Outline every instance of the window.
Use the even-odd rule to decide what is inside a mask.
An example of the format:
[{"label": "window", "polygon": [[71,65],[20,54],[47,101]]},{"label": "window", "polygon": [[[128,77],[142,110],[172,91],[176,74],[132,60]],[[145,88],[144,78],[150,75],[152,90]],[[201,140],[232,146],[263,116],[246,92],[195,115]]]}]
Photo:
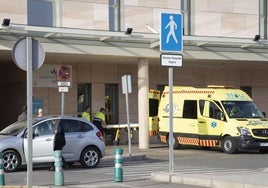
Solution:
[{"label": "window", "polygon": [[[118,84],[105,84],[105,109],[108,113],[106,116],[106,123],[109,124],[118,124],[119,120],[119,104]],[[131,100],[133,99],[129,99],[131,104]]]},{"label": "window", "polygon": [[158,114],[158,110],[159,100],[157,99],[149,99],[149,117],[157,116]]},{"label": "window", "polygon": [[183,118],[197,119],[197,101],[195,100],[186,100],[184,101],[183,114]]},{"label": "window", "polygon": [[76,120],[60,120],[62,121],[65,133],[78,132],[85,132],[89,131],[93,129],[90,125],[84,122]]},{"label": "window", "polygon": [[200,100],[199,103],[199,107],[201,115],[204,116],[204,107],[205,101],[204,100]]},{"label": "window", "polygon": [[81,122],[81,132],[86,132],[94,129],[93,128],[93,127],[87,123],[83,122]]},{"label": "window", "polygon": [[81,117],[82,112],[84,111],[86,106],[91,104],[91,84],[85,83],[79,83],[77,87],[77,96],[78,94],[77,103],[78,104],[77,109],[78,117]]},{"label": "window", "polygon": [[47,122],[43,122],[39,124],[36,127],[35,125],[34,132],[33,130],[35,136],[42,136],[52,134],[54,134],[54,123],[51,121],[45,121]]},{"label": "window", "polygon": [[220,110],[216,105],[215,103],[211,102],[209,102],[209,117],[215,119],[221,120],[221,114],[222,114]]}]

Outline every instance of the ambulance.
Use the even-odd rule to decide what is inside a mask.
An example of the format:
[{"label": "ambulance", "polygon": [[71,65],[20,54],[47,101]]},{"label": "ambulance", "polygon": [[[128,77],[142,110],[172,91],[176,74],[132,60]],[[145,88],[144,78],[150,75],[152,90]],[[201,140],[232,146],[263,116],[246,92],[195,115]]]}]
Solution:
[{"label": "ambulance", "polygon": [[149,136],[157,136],[159,130],[158,125],[158,109],[160,98],[160,92],[161,91],[157,90],[150,89],[149,92]]},{"label": "ambulance", "polygon": [[[173,116],[173,148],[175,149],[182,145],[191,145],[200,146],[206,148],[216,147],[220,148],[226,153],[230,154],[235,153],[240,149],[251,149],[258,150],[265,153],[268,149],[268,121],[254,103],[252,99],[243,91],[238,89],[223,87],[211,87],[205,88],[185,87],[173,86]],[[159,122],[159,135],[161,142],[169,144],[169,109],[169,95],[170,97],[169,87],[165,87],[161,97],[158,114]]]}]

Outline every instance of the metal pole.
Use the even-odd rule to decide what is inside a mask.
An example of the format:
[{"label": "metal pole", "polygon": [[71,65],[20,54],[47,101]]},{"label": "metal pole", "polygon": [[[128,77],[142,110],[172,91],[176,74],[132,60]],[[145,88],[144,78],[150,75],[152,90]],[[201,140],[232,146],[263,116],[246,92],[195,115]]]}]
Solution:
[{"label": "metal pole", "polygon": [[169,172],[170,174],[173,173],[173,143],[174,145],[173,136],[173,68],[169,68]]},{"label": "metal pole", "polygon": [[27,66],[27,128],[28,132],[27,137],[27,145],[28,149],[27,158],[28,159],[27,166],[27,186],[28,188],[32,188],[32,39],[31,37],[27,37],[26,40],[26,46]]},{"label": "metal pole", "polygon": [[62,117],[64,114],[64,100],[65,96],[63,91],[62,93],[61,100],[61,113]]},{"label": "metal pole", "polygon": [[129,112],[129,105],[128,96],[129,90],[128,81],[128,77],[127,75],[125,80],[126,82],[126,95],[125,93],[126,99],[126,108],[127,116],[128,132],[128,140],[129,152],[129,156],[133,155],[132,154],[131,147],[131,140],[130,131],[130,127]]}]

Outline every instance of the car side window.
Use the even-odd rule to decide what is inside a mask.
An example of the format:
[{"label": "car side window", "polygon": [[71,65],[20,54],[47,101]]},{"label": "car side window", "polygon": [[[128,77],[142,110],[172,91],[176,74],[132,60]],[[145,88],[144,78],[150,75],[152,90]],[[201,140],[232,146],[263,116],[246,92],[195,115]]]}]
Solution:
[{"label": "car side window", "polygon": [[93,129],[90,125],[82,121],[76,120],[71,120],[63,119],[65,120],[60,120],[62,121],[65,133],[78,132],[85,132]]},{"label": "car side window", "polygon": [[81,128],[82,132],[86,132],[94,129],[93,128],[90,124],[89,124],[85,122],[81,122]]},{"label": "car side window", "polygon": [[41,136],[53,134],[53,123],[50,121],[46,121],[41,123],[37,125],[36,125],[33,132],[34,132],[34,136]]}]

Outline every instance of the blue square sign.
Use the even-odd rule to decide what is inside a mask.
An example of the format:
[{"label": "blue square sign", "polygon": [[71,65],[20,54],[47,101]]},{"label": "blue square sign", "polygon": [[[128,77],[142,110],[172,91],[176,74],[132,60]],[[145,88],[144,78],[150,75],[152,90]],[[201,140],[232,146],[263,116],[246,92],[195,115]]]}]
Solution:
[{"label": "blue square sign", "polygon": [[182,14],[166,13],[161,13],[161,19],[160,17],[161,22],[160,27],[160,51],[165,52],[182,52],[183,50],[183,38],[182,40],[183,33]]}]

